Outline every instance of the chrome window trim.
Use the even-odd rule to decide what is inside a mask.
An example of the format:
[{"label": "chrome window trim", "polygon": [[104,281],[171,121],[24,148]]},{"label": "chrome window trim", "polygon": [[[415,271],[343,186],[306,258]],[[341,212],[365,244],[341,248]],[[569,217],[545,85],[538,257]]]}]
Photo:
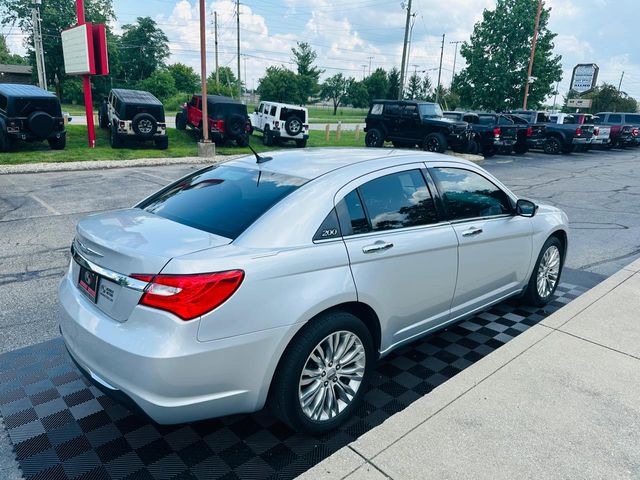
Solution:
[{"label": "chrome window trim", "polygon": [[470,223],[481,221],[486,221],[503,218],[509,218],[517,215],[511,214],[498,214],[500,215],[485,216],[468,218],[464,219],[454,220],[450,221],[451,225],[456,225],[469,222]]},{"label": "chrome window trim", "polygon": [[102,267],[92,262],[81,255],[76,249],[74,243],[71,246],[71,254],[74,261],[80,266],[98,274],[100,276],[121,286],[137,291],[144,292],[145,289],[149,283],[132,278],[128,276]]},{"label": "chrome window trim", "polygon": [[404,227],[396,229],[378,230],[365,233],[355,234],[344,236],[340,238],[346,241],[355,238],[364,238],[376,236],[381,235],[386,235],[398,233],[410,232],[425,229],[430,229],[436,227],[451,226],[451,222],[445,221],[440,221],[440,222],[429,224],[412,226],[410,227]]}]

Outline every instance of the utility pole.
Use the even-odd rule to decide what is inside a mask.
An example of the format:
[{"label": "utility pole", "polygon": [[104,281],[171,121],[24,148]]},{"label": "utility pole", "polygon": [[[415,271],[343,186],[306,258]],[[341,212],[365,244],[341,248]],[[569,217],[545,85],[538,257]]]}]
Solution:
[{"label": "utility pole", "polygon": [[370,77],[371,73],[371,66],[372,60],[374,57],[372,56],[367,57],[369,58],[369,67],[368,74]]},{"label": "utility pole", "polygon": [[523,105],[523,110],[527,110],[527,103],[529,91],[529,86],[531,79],[533,65],[536,46],[538,34],[539,24],[542,8],[543,0],[538,0],[538,5],[535,23],[535,27],[533,36],[531,52],[525,89]]},{"label": "utility pole", "polygon": [[450,44],[454,44],[455,45],[454,58],[453,66],[452,79],[452,86],[455,77],[456,67],[457,54],[458,44],[463,43],[462,41],[451,41]]},{"label": "utility pole", "polygon": [[39,6],[41,4],[41,0],[33,0],[32,18],[34,41],[34,47],[38,79],[39,87],[45,90],[47,89],[46,72],[45,68],[41,24],[41,20]]},{"label": "utility pole", "polygon": [[236,0],[237,30],[237,63],[238,85],[238,99],[241,100],[242,96],[242,85],[240,73],[241,73],[240,60],[240,1]]},{"label": "utility pole", "polygon": [[215,60],[216,80],[216,84],[217,94],[219,91],[219,76],[218,53],[218,32],[217,15],[217,11],[214,11],[214,31],[215,53]]},{"label": "utility pole", "polygon": [[623,79],[624,75],[625,72],[623,70],[622,72],[619,83],[618,90],[620,92]]},{"label": "utility pole", "polygon": [[366,72],[366,69],[367,65],[365,64],[360,65],[363,67],[363,80],[364,80]]},{"label": "utility pole", "polygon": [[199,0],[200,40],[201,70],[202,94],[202,143],[209,143],[209,129],[208,108],[207,91],[206,58],[206,34],[205,11],[205,0]]},{"label": "utility pole", "polygon": [[412,0],[408,0],[404,39],[401,69],[400,83],[398,95],[398,99],[401,100],[403,95],[403,89],[405,77],[405,65],[407,53],[407,48],[409,29],[410,24],[411,12]]},{"label": "utility pole", "polygon": [[244,75],[245,83],[248,90],[248,81],[246,65],[247,60],[246,55],[243,59],[244,67]]},{"label": "utility pole", "polygon": [[405,72],[405,79],[406,83],[408,83],[410,59],[411,48],[412,44],[412,34],[416,19],[416,12],[411,15],[412,18],[409,33],[409,37],[407,53]]},{"label": "utility pole", "polygon": [[556,101],[559,88],[559,82],[557,82],[554,94],[554,98],[553,109],[555,112],[556,108]]},{"label": "utility pole", "polygon": [[445,34],[443,34],[442,37],[441,51],[439,68],[437,85],[436,89],[435,102],[437,104],[439,103],[439,99],[441,80],[442,65],[443,57],[444,46],[445,38]]}]

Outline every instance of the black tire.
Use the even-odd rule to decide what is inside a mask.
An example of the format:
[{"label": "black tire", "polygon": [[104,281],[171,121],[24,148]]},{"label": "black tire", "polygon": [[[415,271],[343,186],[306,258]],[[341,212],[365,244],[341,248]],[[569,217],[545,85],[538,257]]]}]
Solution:
[{"label": "black tire", "polygon": [[528,151],[529,150],[527,145],[517,144],[516,144],[513,149],[513,152],[517,155],[519,155],[526,154]]},{"label": "black tire", "polygon": [[447,149],[447,142],[446,138],[443,134],[436,132],[427,135],[423,142],[422,148],[426,151],[440,153],[444,153]]},{"label": "black tire", "polygon": [[375,128],[370,128],[367,132],[365,136],[365,144],[367,147],[378,148],[383,146],[384,142],[384,138],[383,134],[380,130]]},{"label": "black tire", "polygon": [[245,133],[246,118],[238,114],[233,114],[225,119],[225,131],[232,139],[236,139],[244,135]]},{"label": "black tire", "polygon": [[485,158],[489,158],[494,156],[497,152],[495,145],[488,145],[483,148],[482,153]]},{"label": "black tire", "polygon": [[181,111],[176,114],[175,124],[177,130],[186,130],[187,125],[187,121],[185,112]]},{"label": "black tire", "polygon": [[40,111],[35,111],[28,116],[27,123],[28,127],[32,134],[38,138],[43,139],[47,138],[54,132],[55,122],[53,117],[46,112]]},{"label": "black tire", "polygon": [[296,147],[299,148],[306,148],[307,144],[307,140],[305,139],[301,140],[296,140]]},{"label": "black tire", "polygon": [[235,140],[238,147],[247,147],[249,144],[250,140],[249,139],[249,135],[247,134],[243,134],[245,135],[242,135]]},{"label": "black tire", "polygon": [[262,140],[263,138],[263,144],[266,146],[272,146],[274,142],[272,134],[268,126],[265,126],[263,131],[263,135]]},{"label": "black tire", "polygon": [[548,137],[545,142],[543,149],[546,154],[555,155],[559,155],[562,151],[563,147],[562,143],[560,139],[556,137]]},{"label": "black tire", "polygon": [[112,125],[110,131],[110,144],[113,149],[115,149],[122,148],[123,144],[123,143],[122,139],[118,136],[117,131],[117,127],[114,125]]},{"label": "black tire", "polygon": [[[560,241],[556,236],[551,236],[544,244],[539,254],[524,295],[524,299],[527,303],[538,307],[542,307],[550,302],[559,283],[562,271],[564,258],[564,251]],[[557,248],[559,255],[559,262],[556,282],[550,292],[546,296],[542,296],[538,289],[538,274],[541,267],[541,264],[546,252],[552,247]]]},{"label": "black tire", "polygon": [[[303,327],[290,343],[281,359],[270,390],[269,406],[276,416],[295,430],[314,435],[318,435],[333,430],[346,420],[362,401],[368,380],[375,361],[375,349],[371,334],[361,320],[349,313],[337,310],[320,315]],[[340,412],[332,418],[323,420],[312,420],[304,412],[299,399],[299,388],[302,371],[312,351],[327,337],[333,333],[342,331],[352,333],[359,339],[364,350],[365,361],[363,377],[350,403]],[[329,388],[334,389],[332,381],[334,371],[336,378],[342,378],[336,366],[323,365],[323,371],[331,371],[322,377],[330,379],[318,388]],[[347,380],[349,386],[352,386],[351,380]]]},{"label": "black tire", "polygon": [[109,128],[108,112],[108,108],[106,103],[102,103],[98,111],[98,119],[99,127],[103,129],[105,129]]},{"label": "black tire", "polygon": [[155,139],[154,142],[155,146],[159,149],[161,150],[165,150],[168,148],[169,144],[169,138],[167,137],[161,137],[163,138]]},{"label": "black tire", "polygon": [[475,155],[479,154],[480,150],[480,146],[477,140],[475,139],[471,139],[468,144],[467,151],[467,153],[474,155]]},{"label": "black tire", "polygon": [[147,113],[139,113],[133,117],[132,122],[132,128],[136,135],[140,137],[145,139],[149,139],[153,137],[157,130],[157,123],[155,119],[151,114]]},{"label": "black tire", "polygon": [[63,135],[58,138],[59,137],[54,137],[47,139],[49,145],[52,150],[64,150],[66,146],[66,135]]},{"label": "black tire", "polygon": [[291,115],[285,122],[285,130],[289,135],[294,137],[298,135],[302,132],[303,126],[303,122],[299,117],[295,115]]},{"label": "black tire", "polygon": [[0,128],[0,152],[8,152],[11,148],[11,139],[9,135],[4,131]]}]

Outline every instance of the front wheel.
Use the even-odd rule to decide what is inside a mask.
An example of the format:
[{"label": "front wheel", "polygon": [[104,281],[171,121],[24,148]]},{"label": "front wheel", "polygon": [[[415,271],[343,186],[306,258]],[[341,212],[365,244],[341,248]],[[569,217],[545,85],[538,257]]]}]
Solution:
[{"label": "front wheel", "polygon": [[447,146],[447,142],[446,138],[443,134],[439,133],[429,133],[425,138],[423,142],[423,150],[431,152],[442,153],[446,152]]},{"label": "front wheel", "polygon": [[557,287],[562,269],[563,255],[563,248],[559,239],[555,236],[549,238],[542,247],[525,293],[525,298],[527,302],[535,306],[541,307],[550,302]]},{"label": "front wheel", "polygon": [[475,155],[479,154],[480,150],[480,146],[477,140],[475,139],[471,139],[468,144],[467,151],[467,153],[474,155]]},{"label": "front wheel", "polygon": [[54,150],[64,150],[66,146],[66,135],[63,135],[59,137],[48,138],[48,143],[51,149]]},{"label": "front wheel", "polygon": [[347,419],[362,400],[366,384],[375,359],[373,342],[369,329],[356,317],[344,311],[333,311],[322,315],[305,326],[292,341],[280,362],[271,390],[270,405],[275,415],[294,429],[314,435],[321,434],[334,429]]},{"label": "front wheel", "polygon": [[365,136],[365,145],[368,147],[378,148],[383,146],[384,142],[384,138],[382,132],[375,128],[373,128],[368,130]]}]

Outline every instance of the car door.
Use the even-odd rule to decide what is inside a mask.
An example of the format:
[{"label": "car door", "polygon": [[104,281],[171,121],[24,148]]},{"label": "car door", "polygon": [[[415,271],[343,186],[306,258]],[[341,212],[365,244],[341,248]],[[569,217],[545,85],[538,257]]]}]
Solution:
[{"label": "car door", "polygon": [[458,253],[458,274],[455,292],[451,308],[451,319],[456,318],[510,295],[519,290],[526,284],[532,253],[532,219],[516,215],[514,209],[515,201],[499,186],[497,181],[471,166],[447,162],[438,162],[429,165],[429,171],[434,179],[447,215],[456,233],[459,244]]},{"label": "car door", "polygon": [[440,219],[424,175],[424,164],[417,163],[383,170],[362,177],[341,189],[336,196],[336,205],[344,240],[348,253],[359,300],[371,306],[377,313],[381,322],[381,348],[383,352],[396,345],[447,321],[457,275],[457,238],[450,224]]},{"label": "car door", "polygon": [[409,139],[420,141],[422,135],[420,118],[417,105],[413,104],[408,104],[403,106],[401,112],[401,116],[399,132],[399,136]]},{"label": "car door", "polygon": [[255,116],[256,120],[256,124],[252,126],[252,127],[261,131],[263,129],[264,123],[263,116],[264,108],[264,104],[260,103],[257,113]]},{"label": "car door", "polygon": [[400,124],[400,106],[396,103],[388,103],[384,105],[383,118],[383,122],[386,129],[387,137],[390,138],[399,138]]}]

